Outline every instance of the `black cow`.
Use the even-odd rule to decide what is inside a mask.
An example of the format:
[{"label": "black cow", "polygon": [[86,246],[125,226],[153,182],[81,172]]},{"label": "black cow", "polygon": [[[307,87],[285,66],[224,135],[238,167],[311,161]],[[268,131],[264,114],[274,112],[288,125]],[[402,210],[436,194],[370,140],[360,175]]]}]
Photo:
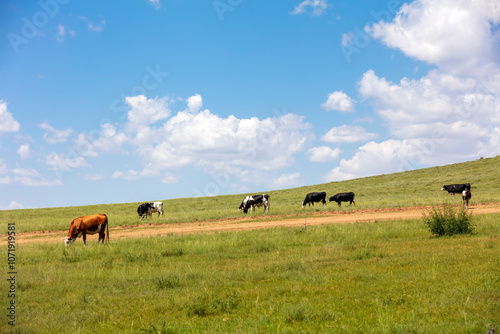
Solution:
[{"label": "black cow", "polygon": [[312,193],[308,193],[305,198],[302,204],[302,208],[303,207],[307,204],[309,204],[310,207],[311,203],[314,207],[314,203],[317,202],[322,202],[324,206],[326,203],[326,192],[314,192]]},{"label": "black cow", "polygon": [[462,199],[465,204],[465,208],[468,209],[469,200],[471,199],[471,191],[467,189],[462,191]]},{"label": "black cow", "polygon": [[269,203],[269,195],[267,194],[263,194],[261,195],[257,195],[249,196],[245,197],[240,205],[239,209],[244,211],[242,212],[247,213],[250,208],[254,213],[255,211],[255,207],[265,206],[264,207],[264,211],[269,211],[270,204]]},{"label": "black cow", "polygon": [[341,202],[350,202],[350,206],[353,202],[355,205],[354,196],[355,198],[355,194],[352,192],[346,192],[344,193],[339,193],[329,198],[329,202],[337,202],[337,203],[339,207],[341,206]]},{"label": "black cow", "polygon": [[144,203],[138,206],[137,212],[139,216],[139,218],[142,218],[146,217],[146,219],[148,215],[152,218],[152,209],[151,203]]},{"label": "black cow", "polygon": [[455,193],[461,193],[465,190],[470,190],[471,186],[469,183],[464,183],[466,184],[459,184],[443,185],[441,191],[446,191],[455,198]]}]

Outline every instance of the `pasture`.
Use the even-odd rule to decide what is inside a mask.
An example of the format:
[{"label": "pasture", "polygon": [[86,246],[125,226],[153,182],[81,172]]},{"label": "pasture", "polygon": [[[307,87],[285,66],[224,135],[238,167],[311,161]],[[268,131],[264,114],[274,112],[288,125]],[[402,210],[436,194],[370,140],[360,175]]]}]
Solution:
[{"label": "pasture", "polygon": [[[270,194],[270,212],[264,214],[262,208],[248,215],[264,215],[269,216],[304,213],[328,210],[349,210],[349,204],[343,203],[340,209],[335,202],[329,203],[325,206],[318,205],[302,208],[301,204],[307,192],[326,191],[329,197],[339,192],[352,191],[356,194],[356,209],[371,208],[403,207],[440,204],[444,202],[461,203],[459,194],[454,201],[448,193],[440,191],[443,184],[469,182],[472,186],[472,204],[484,202],[500,202],[500,156],[463,163],[404,172],[296,188],[271,191],[262,188],[262,193]],[[137,206],[142,202],[159,200],[161,199],[146,198],[141,202],[52,208],[0,211],[0,223],[3,227],[10,221],[16,221],[16,232],[24,232],[44,230],[67,230],[72,219],[85,215],[103,213],[108,215],[110,227],[125,225],[156,223],[160,224],[240,217],[243,213],[237,209],[244,196],[252,194],[239,194],[192,198],[184,198],[163,200],[165,215],[159,218],[153,213],[153,219],[138,219]]]},{"label": "pasture", "polygon": [[[67,248],[63,242],[16,244],[16,327],[8,326],[6,314],[10,299],[5,292],[0,299],[5,314],[0,326],[0,333],[298,333],[485,333],[500,324],[500,213],[473,216],[475,227],[475,234],[434,238],[421,219],[278,228],[248,231],[156,236],[137,239],[111,239],[111,243],[97,247],[95,236],[89,238],[88,247],[84,248],[81,239]],[[269,214],[258,208],[253,216],[273,220],[273,216],[330,210],[354,210],[344,203],[340,209],[336,203],[302,209],[301,203],[306,193],[313,191],[326,191],[328,196],[349,190],[356,193],[356,209],[404,207],[437,204],[449,202],[461,205],[460,195],[454,200],[439,188],[444,184],[468,182],[472,184],[472,204],[482,202],[500,202],[500,157],[459,164],[278,191],[261,191],[270,194],[271,209]],[[197,198],[164,200],[165,215],[161,218],[139,220],[136,213],[138,203],[112,204],[74,207],[0,211],[0,221],[6,233],[7,222],[16,222],[16,233],[45,230],[60,230],[63,238],[73,217],[102,212],[108,214],[110,226],[156,223],[193,222],[242,216],[238,206],[245,194]],[[8,291],[8,281],[2,278],[0,285],[2,291]]]},{"label": "pasture", "polygon": [[[118,240],[99,247],[92,242],[85,248],[79,243],[67,248],[61,243],[18,245],[17,323],[15,328],[8,326],[5,317],[0,326],[0,332],[28,333],[298,333],[485,333],[500,324],[500,214],[475,217],[476,235],[434,238],[420,220],[394,221],[287,228]],[[2,294],[2,305],[8,305],[7,294]],[[6,291],[7,280],[1,280],[2,291]]]}]

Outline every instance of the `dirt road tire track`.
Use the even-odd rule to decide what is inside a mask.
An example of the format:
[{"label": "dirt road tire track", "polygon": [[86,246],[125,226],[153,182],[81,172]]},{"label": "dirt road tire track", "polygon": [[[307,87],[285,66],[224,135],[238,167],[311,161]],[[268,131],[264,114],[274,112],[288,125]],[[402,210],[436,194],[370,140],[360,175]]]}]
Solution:
[{"label": "dirt road tire track", "polygon": [[[137,225],[130,225],[110,227],[110,234],[111,242],[126,238],[138,238],[154,236],[165,236],[173,234],[211,233],[229,231],[238,231],[268,228],[301,226],[308,225],[337,224],[363,222],[370,222],[390,220],[417,219],[422,217],[422,212],[430,207],[421,206],[417,207],[370,209],[355,209],[344,211],[327,211],[299,214],[277,216],[259,215],[246,216],[225,219],[178,223]],[[41,231],[21,233],[16,234],[16,244],[62,242],[68,231],[58,231]],[[483,214],[500,213],[500,203],[480,203],[468,207],[473,214]],[[7,245],[7,235],[1,235],[0,245]],[[92,235],[88,240],[93,241]]]}]

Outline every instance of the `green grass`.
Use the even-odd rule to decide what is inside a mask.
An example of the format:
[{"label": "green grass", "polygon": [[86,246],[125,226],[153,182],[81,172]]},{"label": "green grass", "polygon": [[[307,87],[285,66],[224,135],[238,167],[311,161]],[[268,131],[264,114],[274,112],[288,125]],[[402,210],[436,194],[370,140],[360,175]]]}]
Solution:
[{"label": "green grass", "polygon": [[[339,192],[352,191],[356,194],[356,208],[376,208],[439,204],[445,201],[453,202],[448,193],[439,191],[443,184],[460,183],[468,182],[472,184],[472,203],[489,202],[500,202],[500,194],[498,187],[500,180],[500,156],[463,163],[385,175],[376,176],[304,187],[274,191],[262,190],[270,195],[271,209],[266,215],[278,215],[329,210],[340,210],[335,203],[330,203],[325,207],[320,206],[302,208],[301,204],[306,194],[313,191],[327,191],[327,197]],[[139,203],[107,204],[88,206],[0,211],[0,226],[6,226],[7,222],[16,222],[16,232],[23,232],[41,230],[67,230],[72,219],[88,214],[105,213],[109,216],[110,226],[156,223],[169,223],[238,217],[243,214],[237,209],[245,194],[164,200],[165,216],[158,219],[155,214],[153,219],[139,220],[136,211]],[[263,215],[263,209],[256,209],[255,215]],[[341,210],[345,210],[349,207],[344,203]],[[459,195],[454,202],[459,203]]]},{"label": "green grass", "polygon": [[[248,231],[117,240],[104,246],[97,245],[65,247],[62,243],[17,245],[17,326],[10,328],[5,319],[0,323],[0,332],[29,333],[349,333],[485,333],[500,324],[500,214],[475,216],[475,234],[434,238],[421,220],[379,222],[272,229]],[[5,314],[8,303],[7,294],[2,294],[0,301]],[[0,289],[6,292],[7,282],[1,279]]]}]

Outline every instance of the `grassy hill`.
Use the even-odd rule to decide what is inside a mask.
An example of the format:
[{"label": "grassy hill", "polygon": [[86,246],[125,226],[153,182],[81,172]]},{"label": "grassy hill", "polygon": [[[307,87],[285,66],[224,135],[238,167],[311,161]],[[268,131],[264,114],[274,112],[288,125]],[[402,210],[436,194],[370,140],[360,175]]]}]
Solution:
[{"label": "grassy hill", "polygon": [[[255,215],[278,215],[328,210],[339,210],[335,202],[324,207],[320,206],[302,208],[301,203],[307,193],[314,191],[327,191],[327,197],[339,192],[352,191],[356,194],[356,208],[371,208],[400,207],[435,204],[453,200],[448,193],[439,191],[443,184],[462,183],[469,182],[472,186],[472,203],[500,201],[500,157],[496,157],[462,163],[350,180],[274,191],[262,190],[270,195],[271,208],[269,213],[263,213],[263,209],[256,209]],[[211,197],[187,198],[164,200],[165,213],[163,217],[144,220],[139,220],[136,211],[138,203],[109,204],[55,208],[0,211],[0,222],[2,226],[11,221],[16,222],[16,232],[43,230],[66,230],[71,220],[77,217],[89,214],[107,213],[111,226],[134,224],[183,222],[236,217],[243,215],[237,208],[246,194],[237,194]],[[344,203],[340,211],[350,209]],[[459,202],[459,195],[455,201]]]}]

